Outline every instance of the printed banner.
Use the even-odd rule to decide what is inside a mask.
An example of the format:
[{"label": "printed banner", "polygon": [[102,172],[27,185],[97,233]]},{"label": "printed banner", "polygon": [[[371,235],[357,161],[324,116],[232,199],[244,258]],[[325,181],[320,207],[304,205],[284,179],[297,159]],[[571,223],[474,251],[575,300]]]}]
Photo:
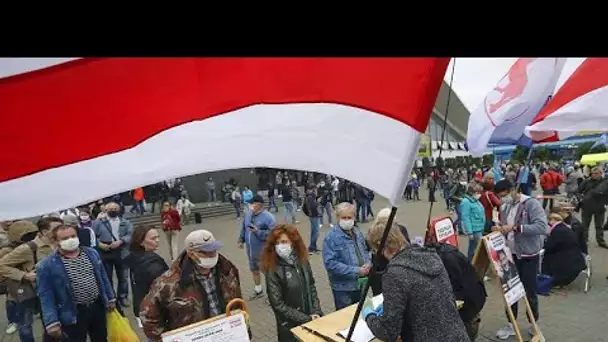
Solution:
[{"label": "printed banner", "polygon": [[508,305],[512,305],[525,296],[525,290],[517,271],[510,248],[506,244],[506,239],[501,233],[495,232],[485,237],[486,241],[485,245],[488,254],[491,260],[502,286],[504,296]]},{"label": "printed banner", "polygon": [[192,342],[196,341],[215,342],[250,342],[245,319],[243,313],[240,313],[211,321],[195,323],[195,324],[163,334],[162,339],[163,342]]}]

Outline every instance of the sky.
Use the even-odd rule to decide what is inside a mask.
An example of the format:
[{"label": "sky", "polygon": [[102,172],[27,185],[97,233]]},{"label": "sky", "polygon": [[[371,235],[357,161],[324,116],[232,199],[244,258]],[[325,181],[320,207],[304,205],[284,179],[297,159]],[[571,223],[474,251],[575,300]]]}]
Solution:
[{"label": "sky", "polygon": [[[517,58],[457,58],[452,88],[469,111],[470,112],[474,111],[489,91],[495,87],[497,83],[506,73]],[[557,90],[586,58],[568,58],[557,84]],[[453,58],[449,65],[444,78],[449,84],[451,74]]]}]

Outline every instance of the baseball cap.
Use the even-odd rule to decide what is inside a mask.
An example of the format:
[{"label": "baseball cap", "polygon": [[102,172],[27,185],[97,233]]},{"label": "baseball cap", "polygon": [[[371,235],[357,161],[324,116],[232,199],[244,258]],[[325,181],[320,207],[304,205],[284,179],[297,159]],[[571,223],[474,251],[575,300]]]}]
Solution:
[{"label": "baseball cap", "polygon": [[260,195],[256,195],[252,198],[251,203],[262,203],[263,205],[264,201],[264,200],[262,196]]},{"label": "baseball cap", "polygon": [[196,230],[190,233],[185,239],[185,244],[186,248],[192,248],[200,250],[200,251],[209,252],[215,251],[221,248],[224,244],[217,240],[216,240],[212,233],[206,230],[200,229],[202,230]]},{"label": "baseball cap", "polygon": [[63,220],[64,225],[77,227],[79,224],[78,218],[76,216],[68,214],[69,215],[64,215]]}]

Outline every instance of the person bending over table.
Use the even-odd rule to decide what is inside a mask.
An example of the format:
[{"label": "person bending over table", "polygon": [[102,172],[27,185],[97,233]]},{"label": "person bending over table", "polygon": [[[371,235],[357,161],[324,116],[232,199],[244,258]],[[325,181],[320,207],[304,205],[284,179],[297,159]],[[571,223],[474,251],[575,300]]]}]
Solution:
[{"label": "person bending over table", "polygon": [[[397,341],[400,336],[403,341],[414,342],[465,342],[470,341],[463,323],[458,313],[449,277],[440,258],[434,249],[407,243],[397,225],[393,224],[390,229],[383,255],[390,261],[382,280],[384,302],[377,309],[365,308],[362,314],[371,332],[379,339],[386,342]],[[379,222],[368,230],[368,240],[375,254],[378,250],[386,222]]]}]

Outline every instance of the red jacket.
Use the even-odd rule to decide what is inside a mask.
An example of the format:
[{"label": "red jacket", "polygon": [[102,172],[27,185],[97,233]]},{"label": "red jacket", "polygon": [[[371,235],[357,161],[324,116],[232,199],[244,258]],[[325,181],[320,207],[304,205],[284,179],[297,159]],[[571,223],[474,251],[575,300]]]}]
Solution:
[{"label": "red jacket", "polygon": [[544,191],[557,189],[564,181],[564,176],[559,173],[553,170],[547,170],[540,178],[540,184],[542,188]]},{"label": "red jacket", "polygon": [[165,212],[161,212],[161,215],[162,227],[164,231],[180,231],[181,229],[181,221],[179,213],[174,209],[170,209],[169,211]]},{"label": "red jacket", "polygon": [[484,190],[479,200],[484,208],[484,210],[486,221],[492,221],[493,217],[492,213],[494,208],[500,213],[500,209],[501,201],[492,191]]}]

